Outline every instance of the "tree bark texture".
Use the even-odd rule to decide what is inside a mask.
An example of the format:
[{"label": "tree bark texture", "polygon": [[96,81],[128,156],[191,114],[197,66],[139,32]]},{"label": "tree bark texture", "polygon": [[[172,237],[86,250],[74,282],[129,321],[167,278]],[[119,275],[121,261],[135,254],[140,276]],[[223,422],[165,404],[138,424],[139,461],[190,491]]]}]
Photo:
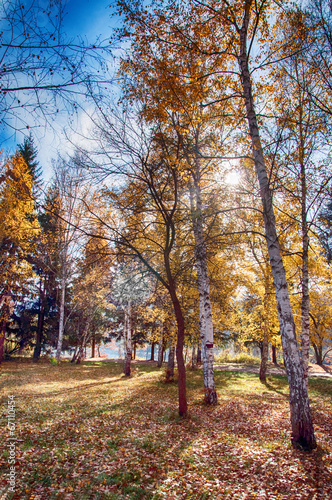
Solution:
[{"label": "tree bark texture", "polygon": [[268,353],[268,334],[266,330],[265,329],[261,349],[261,358],[259,376],[260,380],[262,383],[266,383],[266,373],[267,369]]},{"label": "tree bark texture", "polygon": [[184,417],[187,416],[187,407],[186,384],[186,372],[184,359],[183,352],[185,332],[185,324],[180,302],[179,301],[176,293],[174,284],[173,279],[168,272],[168,277],[170,285],[169,290],[172,302],[177,324],[177,331],[176,356],[178,372],[178,389],[179,411],[179,415]]},{"label": "tree bark texture", "polygon": [[160,336],[158,348],[158,367],[160,368],[162,365],[163,361],[164,343],[163,322],[162,324],[161,322],[160,331]]},{"label": "tree bark texture", "polygon": [[245,0],[244,18],[240,33],[240,54],[238,59],[247,116],[256,172],[260,188],[266,237],[270,262],[273,275],[284,356],[289,384],[290,394],[289,398],[292,430],[292,444],[309,450],[316,447],[316,443],[310,411],[308,392],[304,377],[303,367],[295,333],[295,326],[290,301],[284,265],[282,261],[273,208],[272,199],[264,156],[259,133],[256,113],[254,108],[250,73],[248,64],[247,47],[247,36],[252,0]]},{"label": "tree bark texture", "polygon": [[217,403],[217,395],[215,386],[213,366],[214,356],[214,347],[213,322],[210,295],[210,289],[207,265],[206,247],[203,230],[202,215],[199,162],[197,160],[196,170],[194,178],[194,194],[191,188],[191,215],[192,219],[195,245],[195,256],[197,272],[197,283],[199,295],[199,307],[200,329],[202,351],[205,397],[204,402],[209,405]]},{"label": "tree bark texture", "polygon": [[87,320],[85,324],[84,331],[80,346],[77,355],[76,360],[76,364],[80,364],[82,359],[86,356],[86,352],[84,357],[84,353],[86,349],[86,345],[89,340],[90,334],[89,329],[91,320]]},{"label": "tree bark texture", "polygon": [[[307,196],[306,175],[304,163],[302,157],[301,166],[301,188],[302,192],[301,201],[302,235],[302,289],[301,318],[302,322],[301,341],[301,349],[303,368],[306,385],[308,386],[308,371],[309,359],[310,337],[310,328],[309,309],[310,305],[309,300],[309,266],[308,262],[309,250],[309,242],[307,216],[306,201]],[[303,146],[301,149],[303,152]]]},{"label": "tree bark texture", "polygon": [[63,339],[64,327],[64,322],[65,300],[66,278],[66,272],[65,267],[64,265],[61,280],[61,290],[60,303],[59,326],[59,330],[57,346],[56,357],[57,361],[59,362],[60,360],[62,348]]},{"label": "tree bark texture", "polygon": [[130,301],[126,307],[125,306],[124,312],[125,316],[124,325],[125,350],[125,355],[124,372],[125,376],[131,376],[131,370],[132,348],[132,336],[131,313],[131,306]]},{"label": "tree bark texture", "polygon": [[40,286],[39,299],[39,306],[36,337],[36,342],[34,350],[33,359],[35,361],[36,361],[40,358],[42,343],[43,333],[43,329],[45,313],[45,287],[42,287],[42,283]]}]

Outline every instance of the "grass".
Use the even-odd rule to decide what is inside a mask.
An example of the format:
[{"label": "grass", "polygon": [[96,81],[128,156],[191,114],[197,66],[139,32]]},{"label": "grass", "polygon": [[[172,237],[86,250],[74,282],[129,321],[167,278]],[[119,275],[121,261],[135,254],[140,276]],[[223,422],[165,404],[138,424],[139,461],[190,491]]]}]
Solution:
[{"label": "grass", "polygon": [[[177,414],[177,385],[163,383],[163,370],[151,364],[134,364],[133,376],[128,379],[122,375],[122,366],[114,362],[85,362],[79,366],[66,363],[55,365],[12,361],[3,363],[0,381],[2,387],[3,449],[0,461],[0,498],[8,500],[85,499],[203,500],[252,499],[256,498],[281,499],[332,499],[332,380],[325,378],[310,378],[311,407],[319,448],[309,454],[291,449],[287,379],[283,376],[269,376],[266,385],[261,384],[257,374],[216,370],[215,377],[219,401],[216,407],[207,407],[202,403],[204,394],[201,370],[187,371],[188,385],[189,417],[183,420]],[[15,395],[16,402],[15,427],[16,477],[15,494],[8,491],[9,430],[6,426],[6,408],[9,395]]]}]

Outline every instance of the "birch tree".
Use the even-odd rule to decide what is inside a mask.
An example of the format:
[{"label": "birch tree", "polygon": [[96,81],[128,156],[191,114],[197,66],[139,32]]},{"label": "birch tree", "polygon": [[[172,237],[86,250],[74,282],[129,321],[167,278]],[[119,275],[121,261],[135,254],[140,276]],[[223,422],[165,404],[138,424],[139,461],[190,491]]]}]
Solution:
[{"label": "birch tree", "polygon": [[70,166],[61,161],[58,166],[55,172],[55,179],[54,184],[57,195],[57,203],[56,214],[58,227],[59,241],[59,288],[60,292],[59,305],[59,325],[56,358],[60,362],[65,324],[65,309],[66,289],[73,271],[73,267],[81,245],[82,234],[79,229],[84,217],[84,206],[82,202],[83,194],[82,180],[79,174],[77,176]]}]

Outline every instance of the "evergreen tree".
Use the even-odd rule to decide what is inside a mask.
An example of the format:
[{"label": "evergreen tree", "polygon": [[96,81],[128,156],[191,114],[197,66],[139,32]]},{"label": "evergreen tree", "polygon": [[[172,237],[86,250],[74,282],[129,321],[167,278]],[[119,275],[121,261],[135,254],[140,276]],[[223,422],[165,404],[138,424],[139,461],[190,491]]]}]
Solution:
[{"label": "evergreen tree", "polygon": [[18,152],[22,157],[31,175],[33,182],[33,194],[35,198],[38,195],[42,184],[42,169],[37,160],[38,152],[37,148],[35,147],[34,140],[31,133],[28,137],[25,137],[23,143],[17,145]]}]

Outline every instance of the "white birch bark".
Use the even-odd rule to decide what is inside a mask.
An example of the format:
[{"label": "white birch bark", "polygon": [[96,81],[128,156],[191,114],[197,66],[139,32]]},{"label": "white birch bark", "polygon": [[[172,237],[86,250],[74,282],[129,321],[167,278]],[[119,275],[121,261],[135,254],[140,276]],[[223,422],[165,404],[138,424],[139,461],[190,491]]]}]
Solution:
[{"label": "white birch bark", "polygon": [[125,353],[125,361],[124,372],[126,376],[130,376],[131,372],[132,345],[132,337],[131,332],[132,328],[131,321],[131,306],[130,301],[124,309],[125,319],[124,323]]},{"label": "white birch bark", "polygon": [[302,127],[300,126],[301,145],[300,149],[301,159],[301,208],[302,230],[302,289],[301,318],[302,322],[301,341],[301,349],[303,368],[306,385],[308,388],[308,372],[309,358],[310,336],[310,327],[309,310],[310,306],[309,297],[309,274],[308,263],[309,243],[306,202],[307,196],[306,174],[305,167],[303,160]]},{"label": "white birch bark", "polygon": [[59,315],[59,329],[57,346],[56,357],[57,361],[59,362],[60,360],[62,348],[64,328],[64,321],[65,299],[66,277],[66,265],[64,262],[63,264],[61,282],[60,308]]},{"label": "white birch bark", "polygon": [[295,326],[290,301],[285,270],[282,260],[277,233],[270,188],[259,132],[256,113],[254,108],[250,73],[248,64],[247,47],[247,36],[252,0],[246,0],[245,3],[243,23],[240,32],[240,54],[238,59],[245,104],[254,159],[255,168],[260,187],[260,192],[263,208],[263,214],[268,250],[274,281],[283,350],[289,384],[290,394],[289,398],[290,404],[292,431],[292,445],[309,449],[316,448],[316,444],[310,410],[308,393],[304,377],[303,368],[295,332]]},{"label": "white birch bark", "polygon": [[160,330],[160,335],[158,349],[158,367],[161,367],[163,362],[163,344],[164,338],[163,323],[161,323]]},{"label": "white birch bark", "polygon": [[197,272],[197,283],[199,295],[199,307],[200,331],[202,350],[202,355],[205,395],[205,402],[208,404],[217,404],[217,395],[215,386],[213,366],[214,356],[214,347],[213,324],[212,311],[210,298],[209,279],[207,265],[206,249],[203,231],[202,218],[199,167],[197,162],[194,180],[194,188],[195,194],[191,186],[191,207],[195,247],[195,256]]}]

